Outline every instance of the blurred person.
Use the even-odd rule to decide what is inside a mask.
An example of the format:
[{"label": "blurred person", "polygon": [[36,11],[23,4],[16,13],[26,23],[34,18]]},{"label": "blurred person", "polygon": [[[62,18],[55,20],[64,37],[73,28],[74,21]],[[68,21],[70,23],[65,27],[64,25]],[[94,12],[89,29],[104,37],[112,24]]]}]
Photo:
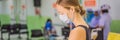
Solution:
[{"label": "blurred person", "polygon": [[103,40],[107,40],[108,36],[108,34],[110,31],[111,18],[110,14],[109,16],[110,13],[109,12],[110,6],[106,4],[105,4],[101,6],[101,10],[102,14],[101,12],[101,18],[100,18],[98,27],[103,29],[103,38],[104,36]]},{"label": "blurred person", "polygon": [[100,14],[97,9],[94,13],[94,16],[91,21],[90,24],[89,24],[91,29],[93,29],[97,28],[97,26],[99,23],[100,18]]},{"label": "blurred person", "polygon": [[45,25],[45,30],[46,30],[48,35],[51,33],[53,25],[52,27],[52,20],[50,19],[48,19]]},{"label": "blurred person", "polygon": [[94,13],[93,9],[89,8],[86,10],[86,14],[87,16],[85,18],[85,22],[86,20],[87,24],[91,24],[89,23],[91,22],[93,17],[94,17]]},{"label": "blurred person", "polygon": [[91,21],[89,25],[91,30],[91,36],[92,40],[102,40],[103,39],[101,35],[104,35],[100,33],[104,33],[103,32],[101,29],[100,31],[98,27],[100,18],[100,14],[99,10],[95,10],[94,12],[94,16]]},{"label": "blurred person", "polygon": [[[89,27],[85,21],[84,21],[83,17],[85,14],[85,10],[83,10],[83,9],[80,5],[78,0],[57,0],[56,3],[56,7],[55,8],[58,12],[59,13],[59,17],[61,20],[62,21],[66,23],[73,22],[73,23],[75,26],[75,28],[71,30],[68,40],[88,40],[87,37],[89,36],[85,35],[88,33],[86,33],[86,29],[82,27],[82,26],[86,27],[86,28],[90,28]],[[83,25],[81,26],[79,25]]]},{"label": "blurred person", "polygon": [[52,20],[50,19],[48,19],[45,25],[45,30],[44,28],[45,32],[45,36],[48,37],[49,40],[55,39],[56,38],[53,38],[57,36],[56,31],[52,24]]},{"label": "blurred person", "polygon": [[75,25],[71,22],[70,22],[67,24],[69,28],[74,29],[75,27]]}]

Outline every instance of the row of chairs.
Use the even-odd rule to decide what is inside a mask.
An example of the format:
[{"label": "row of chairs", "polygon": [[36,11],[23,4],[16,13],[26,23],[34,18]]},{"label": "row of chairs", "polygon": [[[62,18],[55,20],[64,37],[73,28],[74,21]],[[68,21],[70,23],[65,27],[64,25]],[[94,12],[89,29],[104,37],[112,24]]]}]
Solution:
[{"label": "row of chairs", "polygon": [[[3,35],[4,33],[8,33],[8,38],[10,40],[11,39],[11,36],[12,34],[17,34],[20,35],[18,38],[20,38],[21,39],[21,37],[20,36],[21,36],[21,34],[23,34],[23,33],[21,33],[22,31],[21,30],[23,30],[23,29],[21,29],[20,27],[23,27],[21,25],[26,25],[26,28],[27,28],[26,30],[27,30],[26,34],[29,35],[27,36],[29,38],[29,40],[33,38],[34,39],[35,38],[35,39],[38,38],[38,39],[45,39],[43,34],[44,34],[44,31],[43,31],[44,25],[45,25],[46,21],[48,19],[48,17],[39,17],[39,16],[27,16],[27,21],[25,21],[27,24],[20,24],[20,26],[18,26],[18,24],[12,24],[12,25],[10,24],[11,23],[11,21],[13,21],[13,20],[11,20],[10,16],[6,14],[0,14],[1,27],[0,27],[1,35],[0,36],[1,36],[0,40],[5,39],[3,38],[5,36]],[[17,25],[16,27],[15,25]],[[35,21],[35,20],[37,20]],[[3,26],[5,26],[3,27]],[[25,32],[24,33],[25,33]],[[5,38],[6,38],[6,37]]]},{"label": "row of chairs", "polygon": [[26,24],[12,24],[14,25],[8,24],[3,24],[5,25],[1,25],[1,40],[4,40],[3,36],[4,38],[4,33],[8,33],[8,40],[11,40],[11,35],[17,34],[18,35],[18,39],[22,39],[22,34],[26,34],[27,37],[26,40],[31,40],[31,38],[29,38],[30,36],[33,37],[40,37],[44,36],[41,30],[39,29],[35,29],[31,30],[31,33],[33,34],[29,35],[30,31],[29,33],[28,28]]},{"label": "row of chairs", "polygon": [[[27,40],[29,39],[29,37],[27,29],[27,25],[25,24],[12,24],[14,25],[8,24],[3,24],[5,25],[1,25],[1,40],[4,40],[3,35],[4,33],[8,33],[8,40],[10,40],[10,36],[14,34],[18,34],[18,38],[21,39],[22,35],[21,37],[21,34],[26,34],[27,36]],[[24,30],[24,31],[23,32],[23,30]],[[25,30],[26,30],[26,31],[25,32]]]}]

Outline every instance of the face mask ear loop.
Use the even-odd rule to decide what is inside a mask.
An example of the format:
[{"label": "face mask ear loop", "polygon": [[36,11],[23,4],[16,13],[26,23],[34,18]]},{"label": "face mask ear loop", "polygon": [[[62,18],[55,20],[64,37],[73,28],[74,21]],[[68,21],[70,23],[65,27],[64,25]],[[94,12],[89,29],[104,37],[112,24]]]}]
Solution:
[{"label": "face mask ear loop", "polygon": [[72,22],[74,19],[74,12],[72,12],[71,16],[72,14],[72,18],[69,20],[71,21],[70,24],[70,31],[74,29],[73,28],[72,25],[73,27]]}]

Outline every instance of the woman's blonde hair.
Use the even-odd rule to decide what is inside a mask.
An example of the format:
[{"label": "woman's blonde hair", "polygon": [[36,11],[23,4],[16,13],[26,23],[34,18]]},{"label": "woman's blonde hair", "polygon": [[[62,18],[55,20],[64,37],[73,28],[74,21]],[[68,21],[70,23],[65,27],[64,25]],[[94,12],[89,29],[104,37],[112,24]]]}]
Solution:
[{"label": "woman's blonde hair", "polygon": [[81,7],[78,0],[57,0],[56,3],[60,5],[69,10],[71,8],[67,6],[73,6],[75,8],[75,12],[80,13],[81,16],[84,16],[86,14],[85,9],[84,11],[82,5]]}]

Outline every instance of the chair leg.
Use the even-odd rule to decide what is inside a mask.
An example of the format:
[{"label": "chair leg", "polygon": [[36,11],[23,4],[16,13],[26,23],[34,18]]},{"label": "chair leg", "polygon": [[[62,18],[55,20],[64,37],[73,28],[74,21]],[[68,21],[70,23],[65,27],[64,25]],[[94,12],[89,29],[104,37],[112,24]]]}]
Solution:
[{"label": "chair leg", "polygon": [[21,39],[23,39],[21,37],[20,28],[19,31],[18,38]]},{"label": "chair leg", "polygon": [[1,40],[3,40],[3,33],[1,31]]},{"label": "chair leg", "polygon": [[10,32],[8,35],[8,40],[10,40]]},{"label": "chair leg", "polygon": [[26,40],[29,40],[29,38],[26,38]]},{"label": "chair leg", "polygon": [[21,39],[22,39],[21,36],[20,32],[18,38]]},{"label": "chair leg", "polygon": [[29,38],[29,33],[27,31],[27,40],[31,40]]}]

